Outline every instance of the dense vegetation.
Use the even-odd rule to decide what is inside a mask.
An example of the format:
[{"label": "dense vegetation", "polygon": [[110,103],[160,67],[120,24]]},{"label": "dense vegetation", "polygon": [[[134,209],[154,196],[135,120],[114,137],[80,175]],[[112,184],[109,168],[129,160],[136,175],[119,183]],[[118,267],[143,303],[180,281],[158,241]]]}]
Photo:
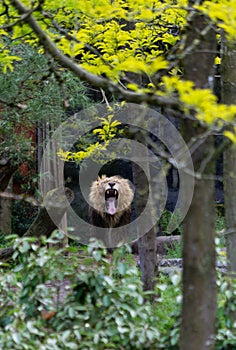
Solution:
[{"label": "dense vegetation", "polygon": [[[106,250],[95,241],[87,247],[73,248],[62,249],[48,248],[48,244],[57,243],[63,238],[63,234],[55,232],[50,238],[46,239],[42,237],[40,246],[28,238],[9,237],[9,241],[14,238],[15,252],[12,262],[1,266],[0,291],[1,306],[0,317],[0,346],[6,350],[15,349],[88,349],[92,350],[113,349],[177,349],[179,345],[179,333],[181,305],[181,272],[173,270],[169,275],[160,274],[155,290],[151,292],[144,292],[140,280],[140,272],[136,262],[130,252],[129,247],[121,247],[114,252],[112,257],[107,254]],[[231,323],[228,313],[234,311],[235,307],[236,282],[218,272],[218,299],[216,349],[230,349],[234,344],[236,334],[235,325]],[[219,258],[225,260],[222,250],[222,246],[218,245]],[[150,301],[151,293],[155,296],[154,301]]]},{"label": "dense vegetation", "polygon": [[[109,112],[111,99],[115,99],[123,104],[134,102],[142,107],[153,106],[167,117],[178,118],[178,124],[192,157],[193,169],[184,164],[174,162],[171,153],[161,151],[161,157],[179,170],[183,170],[195,184],[189,210],[184,220],[182,235],[183,244],[181,248],[183,260],[182,283],[179,287],[179,276],[173,275],[171,279],[156,274],[156,234],[154,227],[140,239],[140,273],[129,255],[115,253],[111,262],[95,244],[78,255],[67,249],[60,250],[47,247],[49,243],[56,243],[54,238],[37,237],[41,246],[27,238],[14,240],[12,266],[2,266],[1,287],[1,348],[56,349],[70,348],[97,349],[123,348],[132,349],[156,349],[207,350],[232,348],[235,337],[235,275],[221,276],[216,272],[215,186],[215,160],[224,151],[224,167],[226,238],[228,273],[236,270],[236,238],[235,150],[228,141],[235,142],[235,71],[236,4],[231,0],[214,1],[172,0],[146,2],[142,0],[56,1],[5,0],[0,3],[0,65],[2,72],[0,79],[0,142],[0,186],[1,194],[0,203],[1,229],[4,237],[10,226],[4,211],[9,211],[9,198],[19,199],[16,194],[11,195],[11,179],[22,166],[28,168],[42,157],[42,148],[57,126],[66,120],[67,116],[86,105],[87,99],[83,82],[99,91]],[[20,198],[40,207],[36,173],[32,172],[31,180],[25,179],[24,188],[29,190],[31,197],[24,196]],[[58,283],[70,281],[71,287],[65,300],[58,300]],[[221,93],[215,95],[215,72],[221,62]],[[41,174],[57,188],[57,170],[45,172]],[[33,128],[44,133],[36,147],[35,140],[27,134]],[[88,142],[85,152],[101,147],[101,138],[97,144]],[[132,138],[146,145],[146,139],[137,132]],[[223,142],[220,147],[216,147],[214,134],[221,135]],[[138,189],[140,178],[137,168],[134,172],[134,184]],[[14,221],[14,229],[17,233],[24,219]],[[79,121],[82,130],[84,121],[82,117]],[[175,310],[175,315],[170,317],[169,312]],[[186,181],[186,193],[190,184]],[[105,129],[100,128],[100,137]],[[53,151],[56,160],[58,153]]]}]

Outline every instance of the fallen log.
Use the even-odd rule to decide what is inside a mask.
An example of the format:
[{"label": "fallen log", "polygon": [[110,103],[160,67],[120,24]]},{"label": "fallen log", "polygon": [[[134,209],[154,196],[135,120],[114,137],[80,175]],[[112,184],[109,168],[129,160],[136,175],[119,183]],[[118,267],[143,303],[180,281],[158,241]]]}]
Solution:
[{"label": "fallen log", "polygon": [[[156,237],[157,249],[157,254],[160,255],[166,255],[168,251],[168,249],[174,248],[177,242],[179,242],[181,238],[179,235],[175,235],[177,236],[158,236]],[[131,246],[133,254],[138,254],[138,240],[132,242]]]}]

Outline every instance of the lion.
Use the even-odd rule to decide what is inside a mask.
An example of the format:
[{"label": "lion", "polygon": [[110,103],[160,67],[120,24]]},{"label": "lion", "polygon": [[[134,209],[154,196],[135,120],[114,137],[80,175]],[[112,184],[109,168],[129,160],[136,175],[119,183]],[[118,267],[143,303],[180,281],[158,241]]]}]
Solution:
[{"label": "lion", "polygon": [[[90,206],[89,211],[90,223],[94,226],[102,228],[108,228],[109,241],[112,241],[107,245],[114,245],[114,235],[111,236],[112,229],[121,227],[130,223],[131,219],[131,205],[134,195],[134,191],[129,180],[117,175],[109,177],[103,175],[92,183],[89,196]],[[103,229],[102,240],[106,242]],[[126,233],[125,229],[118,232],[123,233],[122,236]],[[96,237],[101,238],[101,234],[96,235]],[[116,233],[116,243],[118,238]],[[125,240],[120,238],[123,242]]]}]

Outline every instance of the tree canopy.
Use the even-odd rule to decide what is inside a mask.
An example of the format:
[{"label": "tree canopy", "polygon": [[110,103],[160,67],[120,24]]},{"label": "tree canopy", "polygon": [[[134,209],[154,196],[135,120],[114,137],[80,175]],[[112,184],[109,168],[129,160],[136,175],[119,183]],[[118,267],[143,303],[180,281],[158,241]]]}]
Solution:
[{"label": "tree canopy", "polygon": [[[178,111],[185,112],[185,116],[194,109],[199,120],[207,124],[214,123],[218,126],[232,121],[236,111],[236,105],[227,106],[217,103],[217,99],[210,89],[213,77],[209,76],[209,86],[203,89],[196,88],[193,82],[182,80],[183,67],[181,62],[198,44],[198,39],[187,46],[185,42],[187,29],[191,24],[192,13],[200,13],[205,19],[205,28],[195,28],[198,32],[200,41],[213,26],[220,41],[220,28],[224,30],[229,40],[235,40],[236,31],[236,4],[232,1],[204,1],[200,3],[193,1],[179,0],[155,1],[147,2],[143,0],[129,1],[119,0],[113,1],[105,0],[97,1],[87,0],[82,2],[74,1],[30,1],[4,0],[0,6],[0,22],[1,38],[0,47],[1,51],[0,62],[3,71],[12,70],[14,62],[20,59],[17,55],[11,55],[10,50],[11,46],[23,41],[39,48],[40,53],[46,51],[64,66],[72,70],[77,76],[93,85],[109,91],[130,102],[144,102],[148,104],[162,106],[170,108],[178,115]],[[216,52],[216,63],[220,63],[219,53]]]}]

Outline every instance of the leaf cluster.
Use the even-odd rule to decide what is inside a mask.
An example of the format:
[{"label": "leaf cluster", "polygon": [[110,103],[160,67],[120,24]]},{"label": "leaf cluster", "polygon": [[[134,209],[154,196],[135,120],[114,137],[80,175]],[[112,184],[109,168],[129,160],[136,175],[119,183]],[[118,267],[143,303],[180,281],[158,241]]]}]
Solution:
[{"label": "leaf cluster", "polygon": [[209,125],[213,125],[214,124],[221,128],[225,124],[233,122],[235,117],[236,111],[236,105],[227,105],[218,103],[217,98],[214,94],[210,89],[203,89],[195,88],[193,81],[185,81],[176,76],[169,77],[165,76],[162,80],[163,84],[162,87],[165,95],[173,96],[177,94],[179,98],[181,107],[186,115],[191,114],[191,111],[195,111],[195,117],[202,122]]},{"label": "leaf cluster", "polygon": [[236,35],[236,6],[235,1],[231,0],[215,0],[213,1],[205,1],[200,4],[202,5],[196,5],[195,8],[199,10],[203,13],[211,18],[218,27],[224,30],[229,41],[235,41]]},{"label": "leaf cluster", "polygon": [[113,108],[109,106],[110,113],[105,117],[96,117],[96,119],[100,121],[100,126],[92,130],[91,134],[95,135],[98,141],[93,142],[92,139],[90,143],[86,145],[85,139],[81,140],[82,144],[77,145],[79,148],[83,147],[83,149],[78,151],[64,151],[61,149],[59,150],[58,155],[63,161],[73,161],[79,163],[87,158],[93,159],[96,161],[102,161],[104,153],[112,140],[119,136],[123,134],[123,130],[118,128],[122,123],[117,120],[113,120],[114,117]]},{"label": "leaf cluster", "polygon": [[[161,76],[170,74],[174,75],[179,74],[181,67],[181,60],[185,54],[181,42],[185,39],[184,29],[187,25],[189,12],[199,11],[209,18],[206,23],[212,21],[225,30],[231,39],[235,37],[233,32],[236,11],[234,2],[230,0],[224,0],[223,4],[218,1],[204,1],[199,5],[194,5],[192,9],[188,7],[188,2],[184,0],[151,1],[147,3],[143,0],[130,1],[118,0],[114,1],[102,0],[98,1],[87,0],[80,4],[73,0],[69,1],[60,0],[57,4],[50,0],[46,0],[35,4],[25,0],[23,4],[29,7],[42,29],[57,45],[66,55],[76,59],[84,69],[96,75],[105,76],[119,83],[125,84],[129,89],[140,90],[139,84],[135,81],[130,80],[130,73],[145,75],[150,84],[145,91],[160,94]],[[2,27],[3,38],[0,47],[5,54],[6,60],[10,60],[6,51],[5,37],[16,42],[24,38],[25,42],[34,45],[38,45],[38,37],[31,30],[26,21],[18,15],[15,8],[5,1],[1,6],[0,23]],[[207,90],[194,92],[194,86],[189,86],[188,82],[182,82],[187,86],[187,90],[181,99],[181,103],[188,108],[190,103],[191,108],[196,106],[197,117],[207,123],[214,121],[221,115],[225,115],[229,119],[235,113],[235,109],[228,111],[226,107],[215,108],[216,102]],[[9,63],[1,61],[6,72]],[[202,107],[207,101],[207,106],[213,105],[212,109]]]},{"label": "leaf cluster", "polygon": [[218,298],[217,323],[217,327],[218,331],[216,337],[216,349],[231,349],[235,346],[236,328],[236,324],[234,314],[235,316],[236,305],[235,301],[236,291],[236,281],[234,277],[230,276],[219,276],[217,283],[219,291]]},{"label": "leaf cluster", "polygon": [[[56,4],[51,0],[45,0],[44,2],[18,1],[14,4],[17,8],[21,5],[28,6],[29,12],[23,11],[24,15],[20,16],[11,2],[5,2],[1,6],[0,24],[3,35],[0,48],[9,57],[6,46],[6,37],[11,44],[19,42],[23,38],[26,43],[39,46],[39,39],[43,43],[42,35],[47,37],[53,43],[68,57],[74,62],[79,64],[80,70],[79,75],[86,80],[88,72],[92,73],[88,78],[105,77],[102,81],[112,91],[114,87],[121,88],[125,96],[126,89],[137,92],[137,98],[142,94],[144,100],[150,101],[150,97],[155,97],[164,104],[168,100],[158,98],[163,96],[172,102],[177,95],[179,103],[179,111],[186,113],[193,110],[196,117],[203,123],[210,125],[220,120],[227,123],[231,122],[235,114],[235,106],[218,105],[214,94],[207,89],[198,89],[190,82],[184,81],[178,82],[170,79],[181,77],[183,58],[198,46],[198,40],[189,47],[185,47],[186,32],[190,23],[192,15],[199,12],[205,16],[206,25],[199,34],[199,38],[203,38],[213,25],[224,29],[229,40],[235,40],[235,26],[236,10],[234,2],[230,0],[218,1],[202,1],[201,5],[193,3],[191,8],[186,0],[180,0],[152,1],[147,3],[143,0],[130,1],[118,0],[113,1],[105,0],[96,1],[92,0],[86,0],[81,4],[73,0],[67,1],[61,0]],[[42,32],[34,34],[25,17],[32,13]],[[174,94],[168,92],[170,85],[175,85]],[[7,63],[2,62],[6,72]],[[131,92],[132,102],[135,96]],[[58,53],[53,56],[58,58]],[[65,66],[65,61],[61,58]]]},{"label": "leaf cluster", "polygon": [[0,75],[0,106],[1,110],[0,129],[1,140],[0,153],[0,157],[10,160],[12,165],[18,165],[25,161],[34,161],[35,149],[34,141],[31,136],[35,134],[36,130],[49,122],[55,127],[67,118],[68,112],[72,113],[79,107],[87,106],[89,102],[84,85],[75,77],[70,73],[49,60],[46,56],[39,53],[30,46],[20,44],[13,47],[11,52],[18,55],[22,60],[15,64],[14,72],[8,71],[4,74]]},{"label": "leaf cluster", "polygon": [[[0,347],[6,349],[97,349],[161,349],[166,348],[166,342],[170,340],[166,323],[161,334],[159,330],[160,316],[156,311],[156,307],[149,301],[149,293],[143,291],[138,270],[128,248],[122,247],[117,249],[114,253],[112,261],[108,258],[106,251],[96,240],[78,254],[73,248],[65,251],[52,248],[48,249],[48,244],[57,244],[65,237],[56,231],[49,239],[42,238],[37,243],[31,238],[21,238],[11,237],[15,239],[14,247],[15,251],[13,258],[17,262],[11,271],[4,272],[4,265],[0,279],[1,292],[0,297]],[[164,281],[158,290],[158,294],[165,289]],[[63,286],[65,294],[60,294]],[[157,307],[161,301],[157,302]]]},{"label": "leaf cluster", "polygon": [[[43,29],[65,54],[78,60],[84,69],[99,75],[103,74],[116,81],[124,78],[127,72],[144,73],[148,76],[154,75],[157,71],[167,68],[168,64],[164,57],[167,49],[176,44],[179,39],[179,29],[185,26],[187,1],[183,0],[153,1],[147,4],[143,1],[130,1],[118,0],[111,2],[107,0],[96,2],[87,0],[80,4],[75,1],[59,1],[56,6],[52,0],[47,0],[42,3],[32,5],[30,1],[24,1],[25,6],[34,6],[34,15]],[[24,38],[25,42],[33,45],[38,45],[38,40],[26,23],[20,19],[14,8],[8,4],[10,10],[7,17],[3,15],[0,19],[0,23],[3,27],[11,25],[12,32],[10,36],[16,42]],[[19,23],[15,23],[15,18],[19,18]],[[9,37],[9,33],[4,31],[5,36]]]},{"label": "leaf cluster", "polygon": [[[8,237],[9,241],[14,240],[14,264],[8,265],[1,263],[0,288],[0,347],[7,350],[14,349],[43,349],[47,350],[86,349],[102,350],[109,349],[149,349],[158,350],[163,349],[174,350],[178,348],[180,326],[181,320],[180,314],[181,298],[181,274],[175,273],[169,276],[160,275],[157,282],[155,292],[155,300],[151,303],[149,299],[150,292],[143,292],[139,271],[128,246],[115,249],[112,260],[106,250],[99,242],[93,241],[86,247],[74,247],[62,249],[54,248],[65,238],[63,233],[56,231],[47,239],[43,236],[36,242],[34,238],[19,238],[15,236]],[[218,299],[216,345],[217,349],[234,347],[236,332],[235,320],[233,316],[236,308],[235,301],[236,286],[234,278],[219,274],[217,282],[218,286]]]},{"label": "leaf cluster", "polygon": [[[163,2],[161,1],[153,1],[147,4],[143,1],[126,1],[120,0],[112,2],[105,0],[94,3],[93,1],[85,1],[79,7],[72,3],[67,3],[66,11],[71,15],[65,21],[64,8],[59,7],[54,16],[54,20],[57,24],[58,47],[71,57],[78,59],[83,68],[95,74],[101,75],[103,74],[116,81],[120,79],[124,79],[127,72],[144,73],[148,76],[151,76],[160,70],[167,68],[168,64],[165,60],[164,55],[167,48],[174,45],[179,40],[178,29],[184,26],[186,15],[185,9],[187,2],[182,0],[177,3],[171,0]],[[44,9],[51,8],[51,1],[47,1]],[[65,27],[66,33],[59,29]]]}]

